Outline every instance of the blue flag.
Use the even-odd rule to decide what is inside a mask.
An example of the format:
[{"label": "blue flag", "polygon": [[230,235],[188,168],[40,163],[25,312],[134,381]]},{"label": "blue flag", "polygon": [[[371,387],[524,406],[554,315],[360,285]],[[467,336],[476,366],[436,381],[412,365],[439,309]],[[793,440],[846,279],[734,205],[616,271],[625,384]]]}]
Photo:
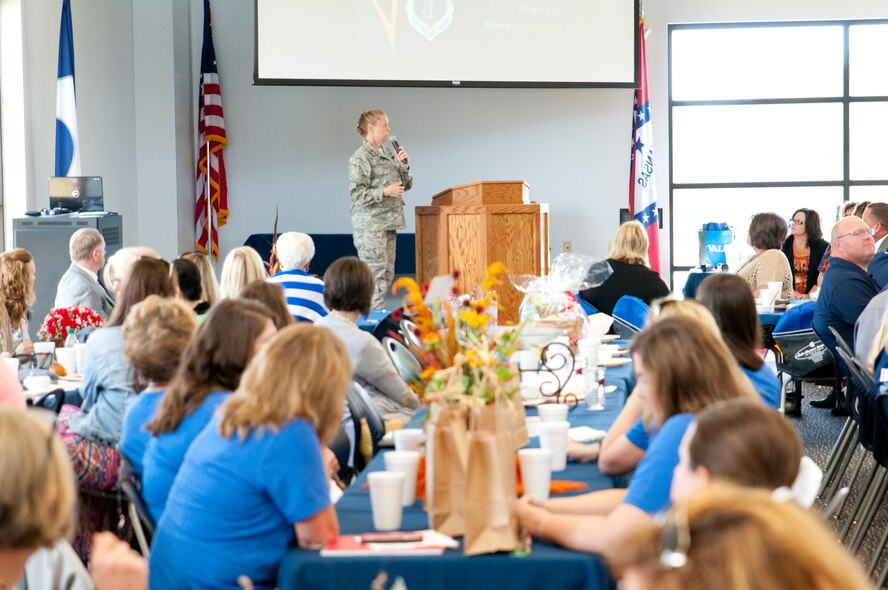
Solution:
[{"label": "blue flag", "polygon": [[80,153],[76,109],[74,73],[74,51],[70,0],[63,0],[60,29],[57,90],[56,121],[55,176],[81,176]]}]

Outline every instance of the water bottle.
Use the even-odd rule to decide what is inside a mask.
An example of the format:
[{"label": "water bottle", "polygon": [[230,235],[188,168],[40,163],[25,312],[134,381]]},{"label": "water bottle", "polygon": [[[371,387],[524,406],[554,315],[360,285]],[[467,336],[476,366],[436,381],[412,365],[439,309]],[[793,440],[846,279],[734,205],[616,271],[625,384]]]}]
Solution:
[{"label": "water bottle", "polygon": [[64,348],[74,348],[79,342],[76,336],[74,328],[68,328],[67,332],[67,336],[64,343]]}]

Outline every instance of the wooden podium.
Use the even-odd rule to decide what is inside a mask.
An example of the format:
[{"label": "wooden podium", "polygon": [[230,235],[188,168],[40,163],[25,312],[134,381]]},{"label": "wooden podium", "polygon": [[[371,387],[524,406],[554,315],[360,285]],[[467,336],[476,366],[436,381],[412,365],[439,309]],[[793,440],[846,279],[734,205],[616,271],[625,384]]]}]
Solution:
[{"label": "wooden podium", "polygon": [[[530,203],[528,184],[519,181],[483,181],[450,188],[432,197],[432,206],[416,207],[416,239],[417,279],[420,284],[436,276],[460,270],[462,289],[470,290],[481,282],[489,264],[498,261],[503,263],[511,274],[547,275],[549,268],[549,247],[548,204]],[[504,275],[498,290],[498,320],[500,324],[517,323],[518,311],[523,295],[512,286]]]}]

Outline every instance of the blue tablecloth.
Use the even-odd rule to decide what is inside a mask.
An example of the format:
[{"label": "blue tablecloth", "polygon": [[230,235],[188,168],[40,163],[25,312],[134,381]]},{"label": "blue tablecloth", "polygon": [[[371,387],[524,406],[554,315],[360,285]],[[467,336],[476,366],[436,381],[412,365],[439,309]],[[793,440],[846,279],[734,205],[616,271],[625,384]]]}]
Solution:
[{"label": "blue tablecloth", "polygon": [[698,272],[691,271],[688,275],[682,291],[682,294],[685,299],[691,299],[695,298],[697,290],[704,279],[714,274],[719,271],[696,271]]},{"label": "blue tablecloth", "polygon": [[[387,572],[390,584],[395,576],[402,576],[408,588],[451,590],[469,587],[526,589],[539,590],[545,588],[598,590],[615,588],[615,584],[602,559],[597,555],[569,551],[536,539],[531,556],[516,557],[505,554],[484,555],[468,558],[462,555],[462,549],[445,552],[442,556],[390,557],[376,556],[340,558],[322,558],[317,551],[291,549],[282,562],[279,573],[280,590],[311,588],[366,589],[381,571]],[[336,506],[342,533],[355,534],[373,530],[369,491],[363,487],[367,472],[383,469],[382,455],[377,455],[356,483],[351,486]],[[617,391],[608,395],[605,411],[591,412],[581,403],[570,415],[569,420],[574,426],[585,425],[605,430],[614,421],[625,400],[632,371],[629,365],[607,370],[607,384],[617,385]],[[553,474],[554,479],[580,481],[589,484],[588,491],[612,488],[615,484],[614,478],[601,474],[595,464],[569,463],[565,471]],[[427,516],[418,500],[415,506],[404,509],[402,530],[419,530],[428,528]],[[534,415],[536,410],[530,409],[528,415]],[[536,445],[538,440],[532,439],[531,445]]]}]

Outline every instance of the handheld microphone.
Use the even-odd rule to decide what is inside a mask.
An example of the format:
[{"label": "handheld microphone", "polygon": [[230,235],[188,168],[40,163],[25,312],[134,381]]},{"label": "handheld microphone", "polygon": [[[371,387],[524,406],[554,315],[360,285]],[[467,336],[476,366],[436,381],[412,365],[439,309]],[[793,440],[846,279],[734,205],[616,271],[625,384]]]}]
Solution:
[{"label": "handheld microphone", "polygon": [[400,146],[395,136],[391,136],[390,139],[391,144],[394,149],[396,154],[400,148]]}]

